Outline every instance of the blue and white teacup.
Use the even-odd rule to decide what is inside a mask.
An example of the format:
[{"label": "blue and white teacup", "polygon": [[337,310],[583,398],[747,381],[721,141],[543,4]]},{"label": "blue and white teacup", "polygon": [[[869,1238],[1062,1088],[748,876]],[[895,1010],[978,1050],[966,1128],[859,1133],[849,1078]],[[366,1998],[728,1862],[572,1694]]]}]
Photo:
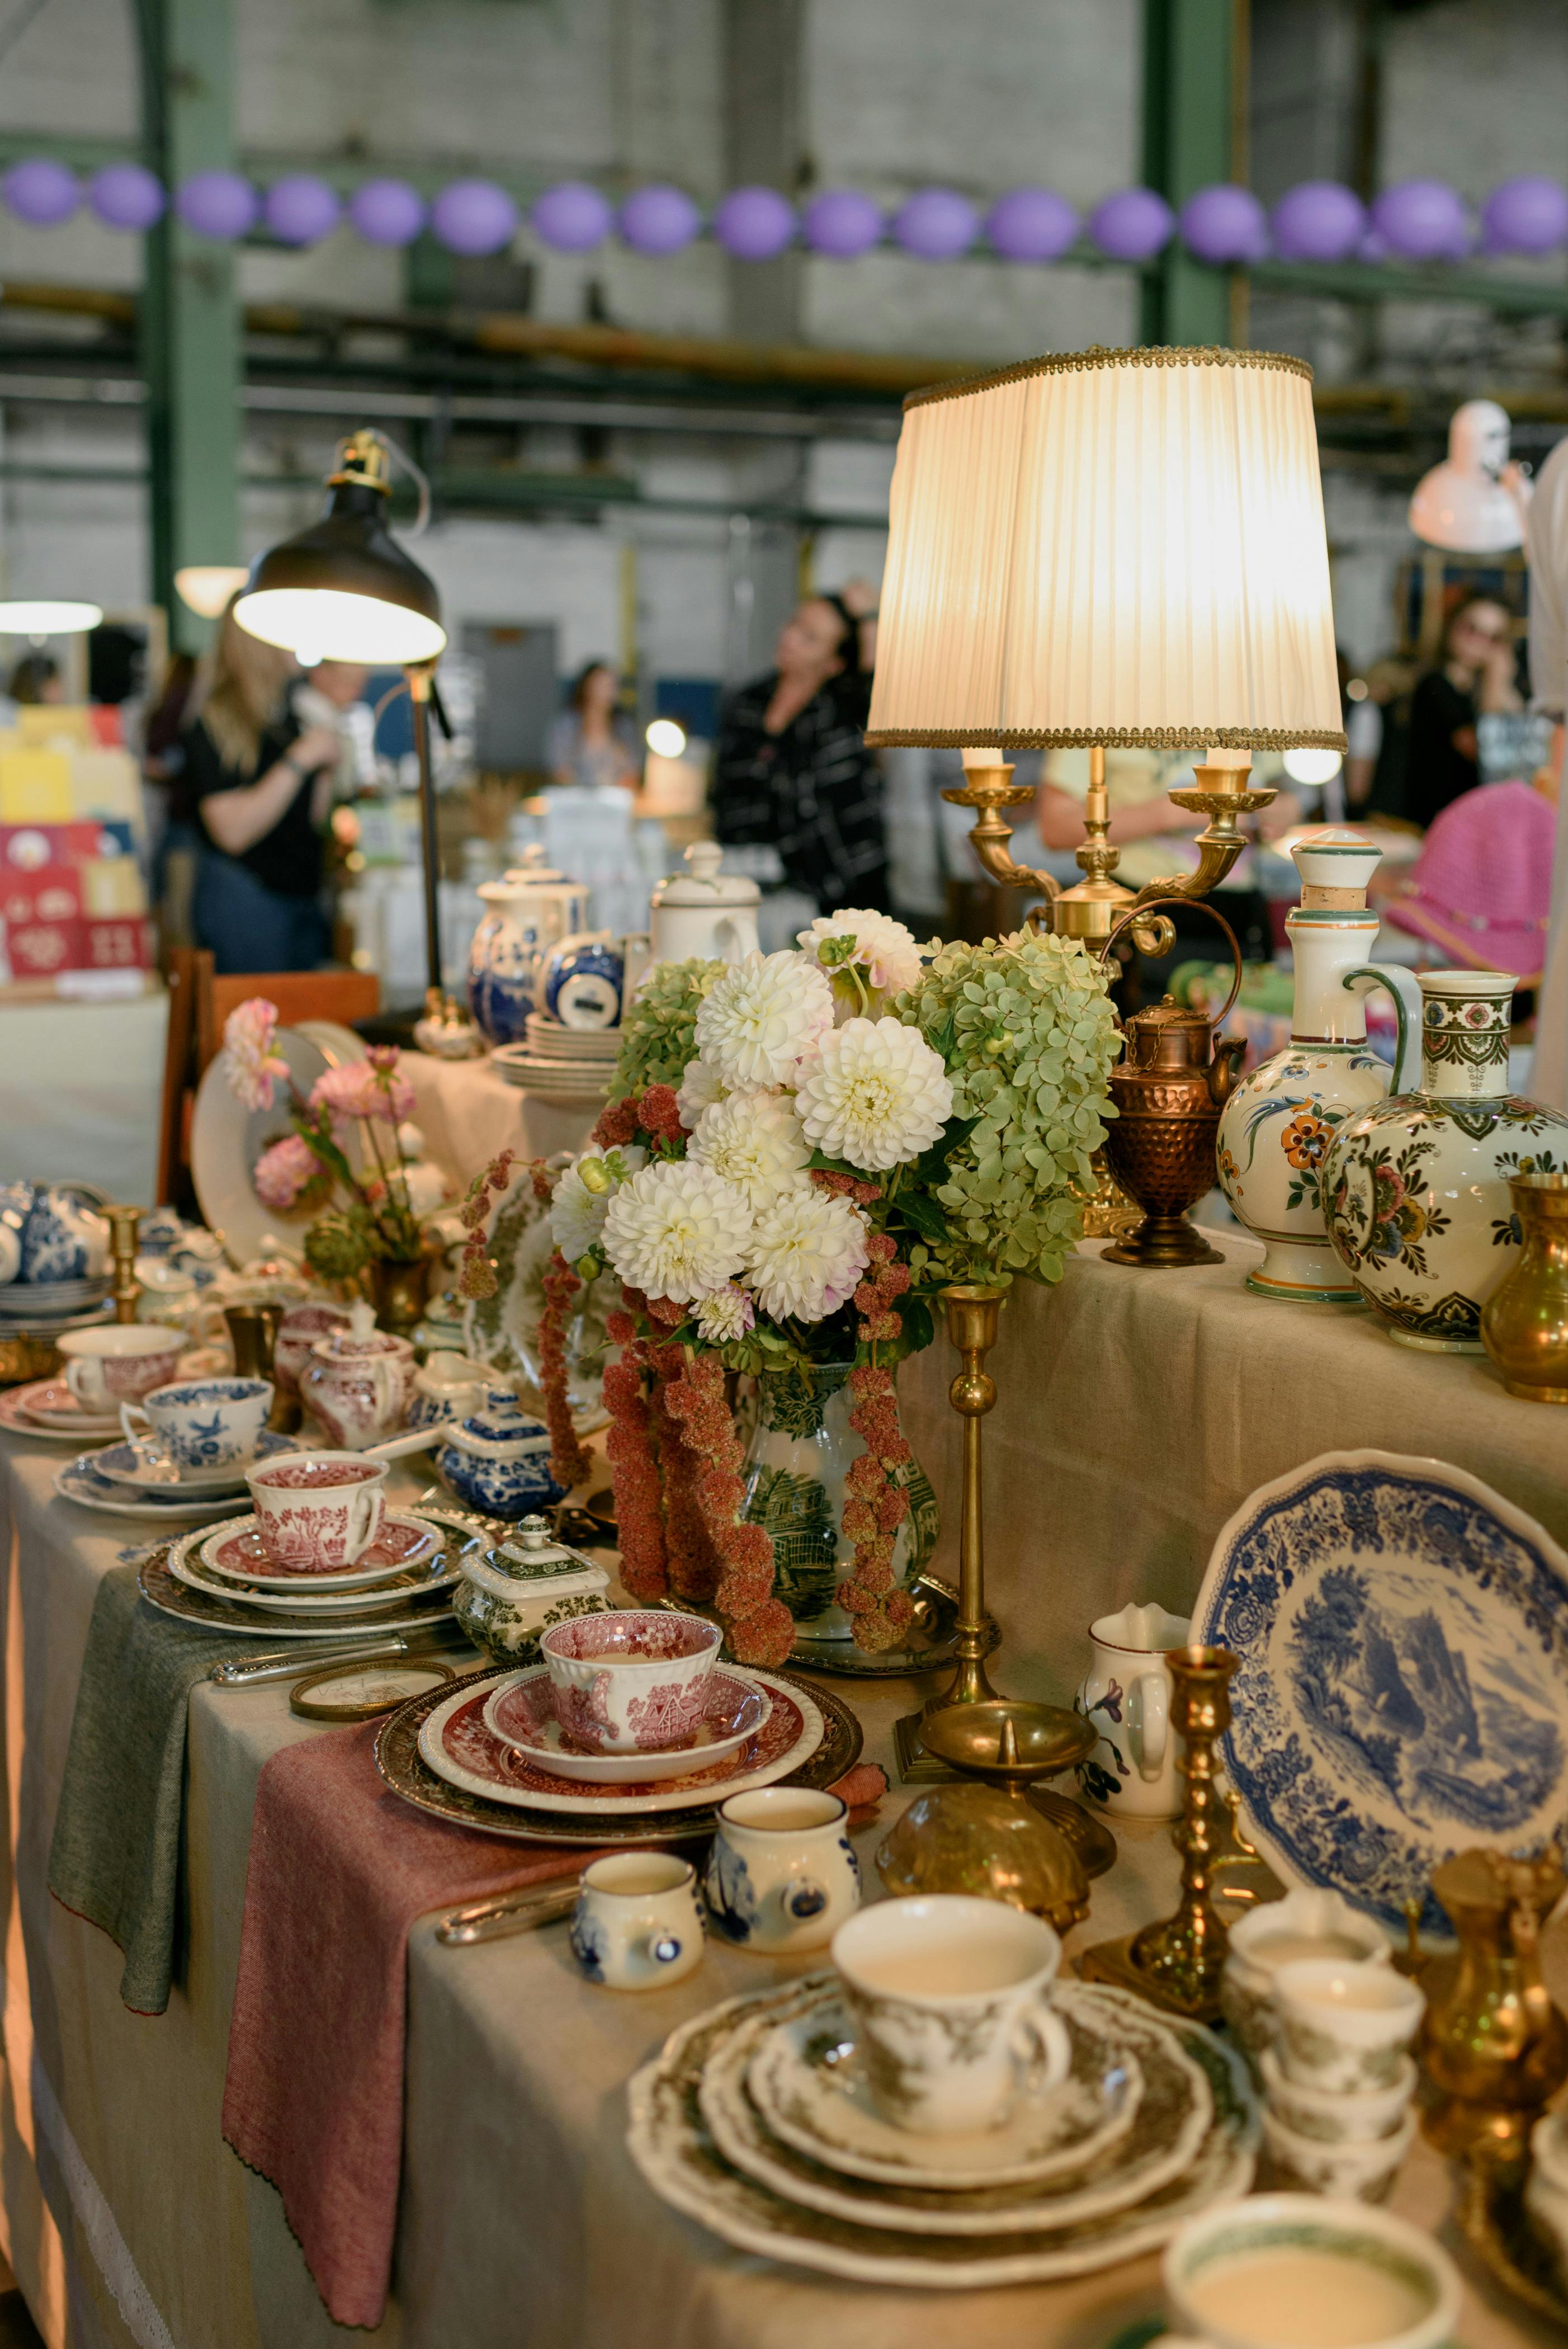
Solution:
[{"label": "blue and white teacup", "polygon": [[270,1381],[215,1378],[180,1381],[151,1390],[138,1404],[122,1404],[119,1417],[126,1437],[184,1473],[248,1465],[254,1458],[275,1392]]},{"label": "blue and white teacup", "polygon": [[703,1956],[703,1928],[692,1865],[674,1855],[652,1851],[635,1851],[598,1859],[583,1870],[569,1933],[573,1953],[589,1982],[617,1990],[652,1990],[679,1980],[695,1969]]},{"label": "blue and white teacup", "polygon": [[551,952],[543,967],[543,1005],[548,1015],[570,1030],[608,1030],[620,1022],[626,959],[611,933],[580,933],[563,938]]}]

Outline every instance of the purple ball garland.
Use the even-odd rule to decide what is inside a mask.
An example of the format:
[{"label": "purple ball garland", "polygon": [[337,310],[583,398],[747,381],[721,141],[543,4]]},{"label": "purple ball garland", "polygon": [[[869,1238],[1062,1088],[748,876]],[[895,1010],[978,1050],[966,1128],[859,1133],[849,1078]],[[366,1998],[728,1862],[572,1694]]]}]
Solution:
[{"label": "purple ball garland", "polygon": [[254,226],[261,211],[261,199],[254,188],[239,174],[215,169],[193,175],[178,189],[173,202],[176,213],[184,225],[195,233],[214,241],[233,242],[244,236]]},{"label": "purple ball garland", "polygon": [[825,191],[807,205],[801,223],[806,242],[813,251],[827,257],[842,260],[858,257],[880,243],[886,225],[880,206],[860,191],[842,189]]},{"label": "purple ball garland", "polygon": [[1568,239],[1568,191],[1558,182],[1536,174],[1516,176],[1494,188],[1486,200],[1481,214],[1483,237],[1490,252],[1540,256],[1559,249]]},{"label": "purple ball garland", "polygon": [[975,206],[958,191],[934,186],[915,192],[900,207],[891,224],[894,241],[914,257],[934,262],[959,258],[972,246],[979,232],[979,217]]},{"label": "purple ball garland", "polygon": [[104,166],[94,176],[88,186],[88,203],[101,224],[119,231],[144,232],[155,225],[166,209],[165,191],[156,175],[139,163],[125,162]]},{"label": "purple ball garland", "polygon": [[797,223],[793,208],[778,190],[758,184],[734,190],[722,200],[714,215],[713,229],[716,239],[733,258],[758,262],[774,257],[788,247],[795,235]]},{"label": "purple ball garland", "polygon": [[1345,259],[1355,253],[1367,229],[1367,210],[1351,190],[1333,181],[1305,181],[1290,189],[1275,206],[1270,220],[1274,246],[1281,258],[1297,262],[1331,263]]},{"label": "purple ball garland", "polygon": [[1268,251],[1267,226],[1263,206],[1250,190],[1233,183],[1217,183],[1196,191],[1184,204],[1178,218],[1179,232],[1190,250],[1200,259],[1220,266],[1260,258]]},{"label": "purple ball garland", "polygon": [[530,215],[531,228],[542,243],[559,252],[576,253],[593,250],[604,242],[614,225],[614,207],[596,187],[583,181],[563,181],[545,191],[535,202]]},{"label": "purple ball garland", "polygon": [[51,226],[62,223],[76,213],[82,195],[77,175],[54,160],[41,157],[21,160],[5,171],[2,183],[6,206],[18,220],[34,226]]},{"label": "purple ball garland", "polygon": [[1091,215],[1088,223],[1089,237],[1108,257],[1130,262],[1148,260],[1162,250],[1175,230],[1175,216],[1170,205],[1155,191],[1140,187],[1123,190],[1103,200]]},{"label": "purple ball garland", "polygon": [[1003,259],[1018,263],[1041,263],[1055,260],[1072,247],[1080,226],[1078,210],[1057,191],[1041,187],[1020,187],[999,198],[987,213],[984,227],[990,244]]},{"label": "purple ball garland", "polygon": [[493,183],[476,179],[453,181],[437,194],[431,208],[430,227],[437,239],[455,254],[467,258],[489,256],[510,244],[519,224],[519,210],[510,194]]},{"label": "purple ball garland", "polygon": [[270,231],[284,244],[303,246],[319,242],[335,230],[342,217],[343,205],[335,191],[325,181],[311,174],[287,174],[269,187],[263,203],[263,217]]},{"label": "purple ball garland", "polygon": [[1408,261],[1429,262],[1469,250],[1469,225],[1463,203],[1457,192],[1443,182],[1427,179],[1410,179],[1383,191],[1371,205],[1371,223],[1394,255]]},{"label": "purple ball garland", "polygon": [[682,190],[668,184],[654,183],[634,191],[619,209],[618,228],[623,242],[631,249],[644,254],[662,257],[684,249],[697,236],[702,220],[696,205]]},{"label": "purple ball garland", "polygon": [[350,197],[347,213],[356,231],[366,243],[386,247],[401,247],[412,242],[426,223],[427,206],[416,189],[403,180],[381,176],[364,182]]}]

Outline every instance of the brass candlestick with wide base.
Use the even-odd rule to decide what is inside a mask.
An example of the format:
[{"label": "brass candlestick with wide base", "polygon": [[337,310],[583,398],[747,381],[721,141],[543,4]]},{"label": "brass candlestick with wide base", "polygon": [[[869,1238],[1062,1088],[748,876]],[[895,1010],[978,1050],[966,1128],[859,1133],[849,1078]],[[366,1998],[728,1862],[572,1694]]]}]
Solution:
[{"label": "brass candlestick with wide base", "polygon": [[1222,1843],[1224,1799],[1217,1785],[1215,1745],[1232,1720],[1228,1684],[1240,1661],[1230,1651],[1216,1647],[1188,1647],[1165,1651],[1173,1683],[1169,1716],[1171,1732],[1183,1738],[1186,1750],[1176,1766],[1185,1782],[1183,1811],[1171,1834],[1182,1858],[1181,1897],[1175,1915],[1130,1936],[1090,1948],[1078,1961],[1082,1978],[1135,1990],[1157,2005],[1195,2020],[1214,2021],[1220,2016],[1220,1979],[1228,1946],[1228,1929],[1212,1904],[1214,1861]]},{"label": "brass candlestick with wide base", "polygon": [[1098,1741],[1092,1723],[1073,1710],[1042,1705],[1025,1706],[1003,1701],[991,1704],[950,1707],[924,1717],[922,1736],[925,1750],[954,1770],[1003,1789],[1010,1801],[1037,1814],[1066,1839],[1088,1878],[1104,1873],[1114,1864],[1118,1847],[1109,1828],[1072,1798],[1048,1791],[1042,1783],[1083,1761]]},{"label": "brass candlestick with wide base", "polygon": [[[992,1630],[985,1605],[982,1454],[982,1421],[996,1402],[996,1385],[982,1365],[996,1340],[1003,1289],[977,1285],[952,1285],[943,1290],[950,1340],[965,1365],[949,1388],[949,1401],[964,1419],[957,1661],[954,1681],[919,1713],[902,1717],[895,1725],[895,1744],[903,1782],[945,1775],[950,1766],[1004,1780],[1047,1775],[1072,1764],[1072,1719],[1059,1708],[999,1696],[988,1679],[985,1661]],[[1082,1855],[1101,1850],[1098,1824],[1063,1797],[1040,1796],[1040,1808],[1078,1849],[1087,1872],[1098,1872]],[[944,1727],[928,1741],[924,1732],[941,1717]],[[1005,1736],[1010,1738],[1010,1760],[1002,1761]]]}]

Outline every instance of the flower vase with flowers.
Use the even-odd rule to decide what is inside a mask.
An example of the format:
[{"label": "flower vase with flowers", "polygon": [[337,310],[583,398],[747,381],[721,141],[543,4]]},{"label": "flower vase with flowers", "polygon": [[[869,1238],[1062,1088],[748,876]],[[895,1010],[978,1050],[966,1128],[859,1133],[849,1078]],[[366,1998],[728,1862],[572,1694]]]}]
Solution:
[{"label": "flower vase with flowers", "polygon": [[[836,1602],[862,1651],[889,1651],[907,1643],[914,1610],[901,1575],[931,1526],[896,1402],[896,1365],[933,1340],[933,1299],[949,1281],[1055,1280],[1081,1230],[1082,1201],[1108,1117],[1107,1079],[1118,1042],[1103,971],[1077,943],[1025,932],[999,941],[922,948],[903,925],[853,908],[817,920],[791,950],[722,964],[658,965],[627,1013],[613,1094],[585,1149],[562,1170],[535,1169],[550,1195],[558,1284],[614,1275],[623,1299],[609,1325],[617,1353],[603,1375],[624,1583],[638,1599],[669,1597],[717,1612],[740,1661],[767,1664],[789,1655],[799,1620]],[[848,1424],[832,1478],[742,1447],[730,1402],[736,1373],[758,1381],[762,1427],[799,1442],[815,1435],[835,1406]],[[474,1213],[469,1280],[484,1278],[482,1203]]]},{"label": "flower vase with flowers", "polygon": [[253,1185],[262,1203],[282,1214],[316,1209],[303,1243],[306,1263],[323,1280],[356,1284],[367,1273],[373,1283],[427,1262],[426,1219],[446,1202],[446,1186],[438,1174],[421,1160],[422,1137],[409,1123],[416,1100],[395,1048],[371,1047],[365,1060],[325,1070],[302,1097],[276,1045],[278,1015],[275,1006],[259,996],[240,1004],[225,1023],[222,1060],[229,1087],[249,1111],[264,1111],[285,1102],[292,1130],[268,1144],[253,1168]]}]

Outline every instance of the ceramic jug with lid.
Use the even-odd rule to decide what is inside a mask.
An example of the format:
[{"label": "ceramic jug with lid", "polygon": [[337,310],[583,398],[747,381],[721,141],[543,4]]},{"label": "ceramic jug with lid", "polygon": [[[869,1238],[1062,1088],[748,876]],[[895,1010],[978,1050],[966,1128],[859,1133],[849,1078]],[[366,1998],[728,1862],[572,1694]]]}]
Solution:
[{"label": "ceramic jug with lid", "polygon": [[1371,1050],[1367,1040],[1365,993],[1379,978],[1410,1011],[1417,1001],[1412,974],[1398,968],[1368,968],[1380,924],[1367,904],[1367,888],[1382,855],[1374,843],[1354,831],[1330,827],[1305,838],[1291,852],[1302,882],[1301,902],[1285,919],[1295,960],[1295,997],[1290,1041],[1247,1073],[1226,1103],[1217,1136],[1220,1187],[1240,1223],[1265,1244],[1264,1257],[1245,1277],[1249,1288],[1284,1301],[1357,1304],[1360,1295],[1329,1241],[1321,1173],[1328,1146],[1344,1121],[1414,1081],[1414,1054],[1403,1054],[1396,1071]]},{"label": "ceramic jug with lid", "polygon": [[545,958],[562,938],[586,929],[588,894],[584,886],[547,865],[543,848],[534,845],[524,851],[521,863],[500,880],[480,884],[478,894],[487,908],[470,946],[469,992],[475,1020],[491,1044],[512,1042],[524,1037],[528,1014],[540,1008],[541,981]]},{"label": "ceramic jug with lid", "polygon": [[301,1405],[320,1423],[332,1447],[359,1452],[397,1433],[403,1426],[413,1392],[415,1352],[409,1340],[377,1329],[371,1307],[361,1299],[350,1309],[348,1328],[335,1330],[312,1343],[308,1360],[299,1374]]},{"label": "ceramic jug with lid", "polygon": [[[1321,1176],[1329,1237],[1342,1267],[1398,1341],[1421,1350],[1480,1353],[1481,1309],[1518,1263],[1522,1237],[1509,1195],[1511,1175],[1568,1168],[1568,1116],[1508,1091],[1510,1014],[1516,978],[1508,972],[1459,969],[1421,973],[1416,982],[1420,1020],[1420,1089],[1398,1092],[1347,1119],[1329,1143]],[[1403,1064],[1406,1020],[1402,999],[1397,999]]]},{"label": "ceramic jug with lid", "polygon": [[686,873],[663,881],[653,893],[651,927],[653,962],[706,958],[738,964],[758,947],[757,911],[761,894],[756,882],[740,875],[721,873],[723,849],[711,840],[695,842],[685,851]]}]

